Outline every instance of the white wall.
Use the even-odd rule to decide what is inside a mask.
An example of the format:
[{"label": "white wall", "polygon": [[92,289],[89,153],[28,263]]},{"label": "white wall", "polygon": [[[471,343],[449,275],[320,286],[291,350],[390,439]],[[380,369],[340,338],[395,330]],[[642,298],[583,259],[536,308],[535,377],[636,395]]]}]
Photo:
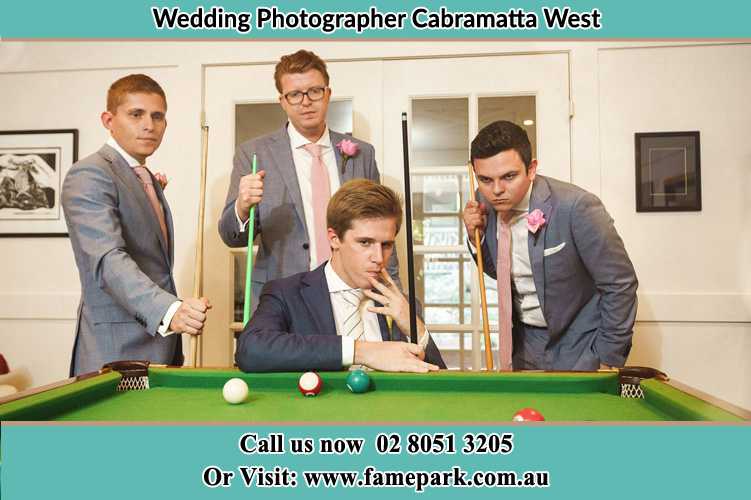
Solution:
[{"label": "white wall", "polygon": [[[600,195],[614,218],[633,260],[641,282],[639,318],[630,364],[647,364],[665,370],[676,379],[744,407],[751,408],[751,379],[748,366],[751,355],[751,213],[748,194],[751,187],[751,120],[744,92],[751,78],[751,45],[695,46],[686,42],[673,47],[652,43],[585,43],[507,42],[499,43],[309,42],[304,45],[328,60],[448,55],[568,51],[574,116],[571,125],[572,181]],[[108,84],[119,76],[136,71],[149,73],[165,86],[169,103],[169,125],[165,142],[150,163],[171,177],[167,193],[176,221],[176,280],[180,291],[189,292],[192,287],[197,205],[203,65],[270,63],[302,46],[298,43],[101,42],[46,43],[2,42],[0,48],[0,130],[79,128],[80,158],[96,150],[107,136],[98,121]],[[0,239],[0,348],[12,365],[28,367],[36,385],[63,378],[67,373],[79,284],[68,239]],[[633,132],[661,130],[701,130],[703,209],[702,213],[635,214]],[[227,329],[218,323],[207,339],[223,343]],[[211,358],[206,364],[226,364],[226,358]],[[273,85],[270,80],[247,85]]]},{"label": "white wall", "polygon": [[[629,361],[660,366],[675,379],[751,408],[751,379],[748,367],[751,357],[751,290],[751,259],[748,218],[751,213],[751,145],[748,140],[751,129],[751,117],[747,109],[747,89],[751,74],[751,45],[732,45],[724,46],[644,48],[624,50],[601,50],[598,55],[601,196],[616,222],[638,272],[640,299],[635,351]],[[634,132],[672,131],[699,130],[701,137],[702,211],[667,214],[634,212]]]}]

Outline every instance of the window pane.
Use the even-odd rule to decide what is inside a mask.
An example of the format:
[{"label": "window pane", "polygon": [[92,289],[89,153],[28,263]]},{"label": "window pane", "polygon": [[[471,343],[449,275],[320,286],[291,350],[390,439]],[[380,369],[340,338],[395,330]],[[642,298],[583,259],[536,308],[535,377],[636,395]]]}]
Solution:
[{"label": "window pane", "polygon": [[425,315],[424,319],[427,324],[459,324],[459,309],[450,307],[425,307]]},{"label": "window pane", "polygon": [[459,304],[459,274],[459,262],[455,254],[431,254],[423,256],[423,275],[422,277],[424,294],[423,299],[425,305],[434,304]]},{"label": "window pane", "polygon": [[437,333],[432,333],[431,335],[436,345],[442,352],[446,350],[459,350],[461,347],[461,333],[451,332],[441,332]]},{"label": "window pane", "polygon": [[473,276],[472,269],[475,265],[474,260],[468,259],[464,264],[464,300],[467,304],[471,302],[471,293]]},{"label": "window pane", "polygon": [[465,307],[464,310],[463,324],[471,324],[472,320],[471,315],[472,310],[471,307]]},{"label": "window pane", "polygon": [[423,220],[422,241],[416,244],[437,246],[456,245],[460,244],[459,235],[459,222],[457,218],[453,217],[431,217]]},{"label": "window pane", "polygon": [[497,120],[506,120],[517,124],[526,130],[529,137],[532,149],[532,157],[536,159],[536,129],[537,125],[536,120],[536,96],[497,96],[495,97],[482,97],[478,99],[478,123],[479,129]]},{"label": "window pane", "polygon": [[414,186],[411,186],[414,193],[420,193],[422,196],[422,209],[423,213],[444,213],[446,212],[455,213],[460,210],[459,203],[459,185],[460,179],[455,175],[432,175],[422,176],[414,175],[413,180]]},{"label": "window pane", "polygon": [[418,167],[441,166],[458,166],[465,165],[469,158],[469,124],[468,115],[469,103],[468,98],[430,98],[428,99],[413,99],[412,104],[412,126],[411,131],[412,165]]},{"label": "window pane", "polygon": [[464,196],[461,190],[467,174],[449,174],[447,175],[413,175],[411,184],[413,205],[413,231],[414,243],[418,245],[462,245],[463,223],[461,216],[463,208],[462,203]]}]

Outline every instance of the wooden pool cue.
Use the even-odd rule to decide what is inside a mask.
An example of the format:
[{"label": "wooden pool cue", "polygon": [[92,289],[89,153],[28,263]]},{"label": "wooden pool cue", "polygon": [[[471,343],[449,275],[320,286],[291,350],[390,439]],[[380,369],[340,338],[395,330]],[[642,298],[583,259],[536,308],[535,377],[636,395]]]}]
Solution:
[{"label": "wooden pool cue", "polygon": [[[479,277],[481,304],[481,310],[482,314],[486,364],[487,370],[490,371],[494,369],[490,338],[488,314],[486,293],[484,275],[484,268],[481,244],[481,238],[479,229],[475,227],[474,236],[475,245],[477,256],[477,265]],[[470,186],[470,199],[476,201],[475,196],[474,173],[471,163],[468,163],[468,174]]]},{"label": "wooden pool cue", "polygon": [[404,175],[405,213],[405,221],[407,245],[408,281],[410,316],[410,342],[414,344],[418,343],[416,314],[414,268],[411,196],[409,162],[408,133],[407,124],[407,113],[403,112],[401,116],[402,122],[403,155]]},{"label": "wooden pool cue", "polygon": [[[248,223],[248,241],[247,248],[246,271],[245,290],[243,314],[243,327],[245,327],[249,321],[251,298],[251,279],[253,264],[253,250],[255,205],[250,208]],[[255,152],[252,157],[252,173],[254,176],[257,172],[257,158]]]},{"label": "wooden pool cue", "polygon": [[[198,298],[203,297],[203,240],[205,211],[206,177],[208,150],[208,137],[209,127],[204,124],[201,128],[201,140],[202,150],[199,193],[199,208],[197,228],[197,238],[195,258],[195,271],[194,280],[193,297]],[[190,366],[193,367],[199,366],[198,354],[199,346],[199,341],[202,345],[202,340],[196,335],[190,335]]]}]

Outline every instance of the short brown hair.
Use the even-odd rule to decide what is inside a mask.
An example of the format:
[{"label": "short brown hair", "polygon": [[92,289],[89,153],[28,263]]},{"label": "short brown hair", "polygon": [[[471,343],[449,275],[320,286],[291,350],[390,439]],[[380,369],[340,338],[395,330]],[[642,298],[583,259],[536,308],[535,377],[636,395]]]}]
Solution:
[{"label": "short brown hair", "polygon": [[515,150],[519,155],[525,166],[525,172],[527,171],[532,159],[531,145],[526,131],[516,124],[509,121],[496,121],[484,127],[473,140],[471,144],[471,159],[473,166],[476,159],[486,159],[508,150]]},{"label": "short brown hair", "polygon": [[349,228],[350,230],[354,220],[386,218],[395,220],[397,234],[402,222],[402,210],[400,197],[391,189],[374,181],[360,178],[348,181],[342,185],[329,201],[327,211],[327,227],[332,228],[341,239]]},{"label": "short brown hair", "polygon": [[166,107],[167,102],[165,93],[161,86],[154,80],[148,76],[143,74],[132,74],[116,80],[110,87],[107,93],[107,112],[115,113],[119,105],[123,102],[125,95],[137,93],[154,94],[161,96],[164,101]]},{"label": "short brown hair", "polygon": [[282,56],[279,62],[276,66],[274,75],[275,85],[279,93],[282,93],[281,79],[283,75],[293,73],[304,73],[310,70],[317,70],[322,74],[326,86],[329,86],[329,75],[327,71],[325,62],[313,52],[302,49],[294,53]]}]

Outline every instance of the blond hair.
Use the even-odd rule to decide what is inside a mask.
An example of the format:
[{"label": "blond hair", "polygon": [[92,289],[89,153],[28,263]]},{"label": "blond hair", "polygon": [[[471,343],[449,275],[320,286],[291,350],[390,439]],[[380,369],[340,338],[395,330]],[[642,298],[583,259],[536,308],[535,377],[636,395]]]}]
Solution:
[{"label": "blond hair", "polygon": [[348,181],[333,195],[328,204],[327,213],[327,227],[332,228],[339,237],[343,238],[345,232],[352,228],[352,222],[356,220],[386,218],[395,220],[397,234],[401,225],[403,215],[400,198],[394,191],[387,187],[370,180],[361,178]]}]

